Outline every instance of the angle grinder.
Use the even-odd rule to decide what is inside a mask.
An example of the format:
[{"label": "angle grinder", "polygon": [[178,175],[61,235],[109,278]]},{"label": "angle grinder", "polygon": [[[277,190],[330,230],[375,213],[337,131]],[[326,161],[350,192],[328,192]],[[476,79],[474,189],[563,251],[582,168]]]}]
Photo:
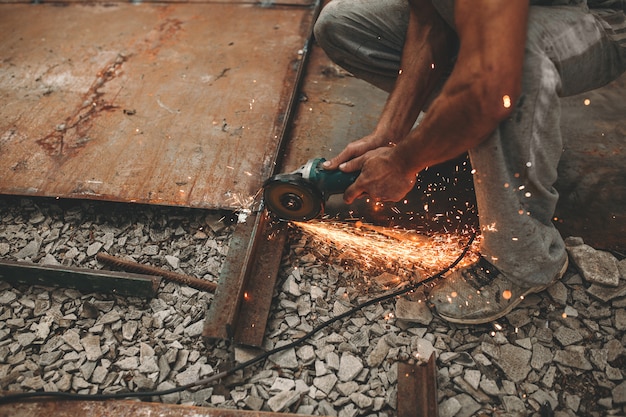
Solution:
[{"label": "angle grinder", "polygon": [[345,173],[339,170],[324,170],[322,165],[326,158],[314,158],[309,160],[302,166],[293,172],[274,175],[264,183],[264,202],[269,211],[281,220],[292,221],[307,221],[315,218],[323,213],[326,202],[331,195],[343,193],[357,178],[360,172]]}]

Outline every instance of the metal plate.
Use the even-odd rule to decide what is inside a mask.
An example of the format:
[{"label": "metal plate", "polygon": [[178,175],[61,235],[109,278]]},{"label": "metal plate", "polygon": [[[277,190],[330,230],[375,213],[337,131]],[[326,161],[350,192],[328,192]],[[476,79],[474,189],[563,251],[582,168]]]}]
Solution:
[{"label": "metal plate", "polygon": [[[316,0],[255,0],[219,0],[215,1],[207,0],[168,0],[168,3],[228,3],[251,4],[257,4],[266,7],[281,5],[313,5]],[[104,3],[108,4],[117,3],[163,3],[163,1],[157,0],[131,1],[133,0],[123,1],[118,1],[114,2],[105,0],[41,0],[36,3],[79,3],[79,2],[92,4],[97,3]],[[0,3],[33,3],[33,0],[0,0]]]},{"label": "metal plate", "polygon": [[277,413],[213,408],[131,401],[43,401],[39,402],[13,404],[0,406],[0,417],[45,417],[49,416],[62,417],[73,417],[85,415],[92,417],[107,417],[111,416],[122,417],[152,417],[156,416],[163,417],[287,417],[296,416],[296,414],[286,413]]},{"label": "metal plate", "polygon": [[0,57],[0,98],[3,104],[0,114],[0,193],[45,196],[98,199],[210,208],[238,209],[249,204],[273,169],[273,162],[301,60],[300,53],[310,32],[313,9],[301,7],[264,7],[236,4],[73,4],[67,6],[8,4],[0,5]]}]

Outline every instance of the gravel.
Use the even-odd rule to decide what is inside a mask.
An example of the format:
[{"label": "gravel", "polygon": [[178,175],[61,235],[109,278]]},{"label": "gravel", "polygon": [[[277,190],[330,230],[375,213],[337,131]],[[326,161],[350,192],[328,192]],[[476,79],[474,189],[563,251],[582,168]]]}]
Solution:
[{"label": "gravel", "polygon": [[[426,308],[419,293],[368,306],[342,321],[336,322],[299,346],[287,350],[215,384],[153,398],[158,401],[208,407],[244,409],[344,417],[361,416],[394,417],[397,405],[397,365],[399,361],[422,362],[434,352],[437,356],[439,408],[440,416],[540,416],[540,408],[549,405],[557,416],[626,416],[626,261],[615,254],[590,248],[579,238],[566,240],[572,263],[564,279],[545,292],[527,297],[520,307],[495,324],[476,326],[446,324]],[[184,385],[229,368],[234,362],[259,352],[230,345],[224,341],[210,343],[200,336],[212,294],[163,281],[156,297],[150,300],[106,294],[83,293],[67,288],[14,286],[0,281],[0,389],[20,392],[40,390],[89,394],[160,390]],[[216,282],[238,217],[229,213],[112,203],[3,197],[0,201],[0,253],[1,259],[96,269],[105,267],[94,258],[101,251]],[[293,227],[280,270],[264,345],[266,350],[292,342],[323,322],[393,287],[397,281],[394,271],[373,271],[346,257],[328,243]]]}]

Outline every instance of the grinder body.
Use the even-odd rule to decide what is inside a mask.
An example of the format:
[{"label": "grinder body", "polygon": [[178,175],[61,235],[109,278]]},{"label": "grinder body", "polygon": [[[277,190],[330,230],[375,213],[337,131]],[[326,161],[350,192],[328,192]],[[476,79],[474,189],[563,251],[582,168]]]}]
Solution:
[{"label": "grinder body", "polygon": [[281,220],[296,221],[308,221],[320,215],[324,210],[325,203],[331,195],[343,193],[358,177],[359,172],[345,173],[339,170],[324,170],[322,165],[326,158],[312,158],[298,169],[290,173],[278,174],[267,180],[264,185],[264,202],[269,211]]}]

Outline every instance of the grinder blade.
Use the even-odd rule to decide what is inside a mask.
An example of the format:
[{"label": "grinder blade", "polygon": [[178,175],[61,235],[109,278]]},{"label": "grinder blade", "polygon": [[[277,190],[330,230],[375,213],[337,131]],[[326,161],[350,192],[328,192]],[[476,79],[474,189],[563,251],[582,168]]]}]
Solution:
[{"label": "grinder blade", "polygon": [[264,185],[264,200],[267,207],[272,213],[282,220],[293,221],[307,221],[316,217],[323,211],[324,205],[324,199],[322,193],[312,184],[297,174],[280,174],[268,179]]}]

